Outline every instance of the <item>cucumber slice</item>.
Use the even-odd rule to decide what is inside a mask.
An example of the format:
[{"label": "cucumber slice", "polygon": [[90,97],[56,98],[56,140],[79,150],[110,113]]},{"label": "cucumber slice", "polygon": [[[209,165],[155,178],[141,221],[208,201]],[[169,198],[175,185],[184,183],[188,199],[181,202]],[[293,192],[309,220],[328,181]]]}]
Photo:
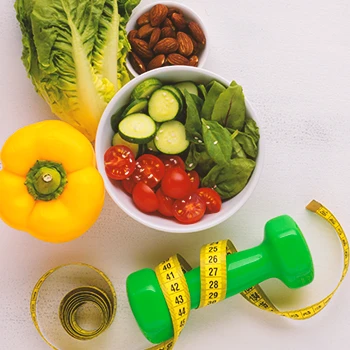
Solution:
[{"label": "cucumber slice", "polygon": [[144,98],[142,99],[138,99],[134,100],[128,105],[124,111],[123,116],[123,118],[131,114],[137,113],[144,112],[147,110],[148,102],[148,100]]},{"label": "cucumber slice", "polygon": [[145,80],[135,87],[131,94],[131,98],[132,100],[137,99],[149,98],[152,94],[153,92],[162,87],[162,85],[161,81],[155,78],[150,78]]},{"label": "cucumber slice", "polygon": [[179,114],[182,111],[184,102],[183,101],[183,96],[180,90],[176,87],[172,85],[166,85],[161,88],[167,90],[173,93],[178,99],[178,101],[180,105],[180,109]]},{"label": "cucumber slice", "polygon": [[151,118],[157,122],[163,122],[171,120],[175,118],[178,114],[180,110],[180,105],[177,98],[174,93],[168,90],[163,89],[159,89],[153,93],[149,101],[149,105],[148,112]]},{"label": "cucumber slice", "polygon": [[111,126],[114,132],[118,132],[118,126],[120,122],[123,118],[124,111],[127,105],[124,105],[124,106],[120,108],[115,112],[111,118]]},{"label": "cucumber slice", "polygon": [[112,141],[112,146],[119,145],[123,145],[129,147],[136,158],[138,156],[139,150],[139,146],[138,144],[129,142],[125,140],[121,137],[119,133],[116,133],[113,138]]},{"label": "cucumber slice", "polygon": [[175,84],[175,88],[176,86],[182,93],[184,96],[184,91],[185,89],[190,93],[198,96],[198,90],[197,85],[190,81],[184,81],[186,82],[182,82]]},{"label": "cucumber slice", "polygon": [[129,115],[122,120],[119,125],[119,132],[121,137],[128,142],[140,144],[145,144],[152,140],[156,132],[156,125],[154,121],[148,115],[139,113]]},{"label": "cucumber slice", "polygon": [[186,138],[186,133],[185,126],[181,122],[174,120],[163,123],[157,132],[154,141],[157,148],[160,152],[167,154],[178,154],[186,150],[189,145],[189,142]]}]

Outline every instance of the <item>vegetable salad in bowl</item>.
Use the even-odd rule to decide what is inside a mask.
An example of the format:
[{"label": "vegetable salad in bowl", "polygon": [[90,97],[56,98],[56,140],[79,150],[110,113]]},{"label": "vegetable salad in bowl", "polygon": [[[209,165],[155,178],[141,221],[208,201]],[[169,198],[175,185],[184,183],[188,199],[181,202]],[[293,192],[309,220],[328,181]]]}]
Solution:
[{"label": "vegetable salad in bowl", "polygon": [[225,220],[242,206],[254,188],[262,165],[262,156],[260,134],[255,115],[244,96],[242,87],[234,81],[230,83],[218,76],[205,70],[189,67],[166,67],[142,75],[125,86],[111,102],[102,118],[98,131],[96,145],[98,167],[105,180],[107,190],[115,202],[133,218],[153,228],[174,232],[198,231],[215,225]]}]

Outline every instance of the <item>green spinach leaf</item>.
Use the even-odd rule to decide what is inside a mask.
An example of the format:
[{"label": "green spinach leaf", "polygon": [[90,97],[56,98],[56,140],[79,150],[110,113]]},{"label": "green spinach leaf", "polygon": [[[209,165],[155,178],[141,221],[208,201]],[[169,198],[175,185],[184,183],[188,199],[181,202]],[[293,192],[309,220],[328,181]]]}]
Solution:
[{"label": "green spinach leaf", "polygon": [[249,159],[239,158],[231,159],[229,165],[224,166],[216,165],[212,168],[209,172],[202,180],[202,186],[207,187],[214,188],[218,193],[222,199],[228,199],[236,195],[243,190],[247,183],[255,167],[255,161]]},{"label": "green spinach leaf", "polygon": [[256,158],[258,154],[258,147],[253,138],[253,137],[247,134],[242,132],[238,132],[236,137],[235,137],[233,141],[236,140],[242,147],[245,153],[250,157],[254,159],[256,159]]},{"label": "green spinach leaf", "polygon": [[215,81],[214,81],[209,84],[210,88],[208,88],[209,90],[201,111],[201,117],[208,120],[213,119],[211,118],[214,107],[214,106],[221,93],[223,93],[226,89],[223,85]]},{"label": "green spinach leaf", "polygon": [[200,146],[202,145],[196,145],[197,151],[200,152],[198,158],[197,166],[195,170],[197,171],[201,178],[205,177],[208,173],[216,164],[208,153],[205,148],[203,150]]},{"label": "green spinach leaf", "polygon": [[247,157],[243,149],[239,143],[234,139],[232,139],[232,153],[231,158],[247,158]]},{"label": "green spinach leaf", "polygon": [[200,119],[199,114],[196,103],[190,93],[189,94],[187,90],[184,91],[185,100],[187,107],[187,113],[185,125],[186,132],[186,136],[189,141],[196,143],[202,143],[202,125]]},{"label": "green spinach leaf", "polygon": [[124,112],[127,106],[128,105],[124,105],[115,112],[111,118],[111,126],[113,130],[115,133],[118,132],[119,129],[118,128],[119,124],[123,118],[124,116]]},{"label": "green spinach leaf", "polygon": [[230,86],[223,92],[219,96],[214,106],[212,114],[211,119],[219,122],[223,126],[229,129],[233,130],[237,129],[242,130],[244,125],[245,119],[245,101],[243,92],[242,87],[238,85],[233,81]]},{"label": "green spinach leaf", "polygon": [[203,101],[206,100],[207,96],[207,91],[204,85],[202,84],[201,84],[197,86],[200,93],[202,97]]},{"label": "green spinach leaf", "polygon": [[228,163],[231,157],[232,151],[232,145],[230,132],[218,123],[214,121],[206,120],[202,118],[202,131],[204,144],[209,155],[216,163],[220,165]]},{"label": "green spinach leaf", "polygon": [[197,148],[195,143],[190,143],[189,151],[185,161],[186,170],[189,171],[190,171],[196,168],[197,167],[200,156],[200,152],[197,151]]},{"label": "green spinach leaf", "polygon": [[202,100],[199,96],[192,94],[190,94],[196,105],[198,112],[199,114],[201,110],[204,102],[203,99]]},{"label": "green spinach leaf", "polygon": [[259,128],[256,123],[252,118],[246,118],[246,123],[244,127],[244,132],[252,137],[255,143],[257,144],[260,138]]}]

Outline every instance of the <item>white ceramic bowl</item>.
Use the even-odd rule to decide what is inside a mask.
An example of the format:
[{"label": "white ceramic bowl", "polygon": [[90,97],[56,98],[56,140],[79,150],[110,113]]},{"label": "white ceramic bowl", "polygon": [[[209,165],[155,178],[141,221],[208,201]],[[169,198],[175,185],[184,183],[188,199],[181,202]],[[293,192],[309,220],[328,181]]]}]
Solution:
[{"label": "white ceramic bowl", "polygon": [[[174,66],[170,67],[165,67],[150,71],[143,74],[134,79],[124,86],[114,97],[106,108],[99,124],[95,145],[97,163],[98,169],[102,175],[107,191],[115,203],[126,213],[131,217],[141,223],[149,227],[166,232],[193,232],[207,229],[221,223],[227,219],[240,209],[252,193],[258,181],[263,167],[264,149],[264,139],[262,134],[259,143],[259,154],[257,160],[256,167],[249,181],[246,186],[238,195],[231,199],[224,202],[220,213],[210,214],[206,214],[199,222],[188,225],[182,224],[173,219],[166,218],[156,214],[145,214],[138,210],[134,204],[131,197],[121,188],[121,181],[116,185],[107,177],[104,166],[104,154],[111,145],[111,141],[114,133],[110,125],[110,120],[112,116],[119,108],[128,103],[132,91],[139,83],[148,78],[155,77],[164,82],[175,83],[180,81],[189,80],[198,83],[208,83],[214,79],[227,86],[231,83],[230,82],[214,73],[200,68],[181,66]],[[250,104],[246,98],[246,107],[247,115],[251,117],[260,125],[260,121]]]},{"label": "white ceramic bowl", "polygon": [[[198,23],[202,29],[206,37],[206,44],[202,51],[198,55],[199,61],[198,66],[199,68],[203,67],[207,59],[208,54],[209,50],[210,40],[208,33],[204,24],[200,17],[196,14],[194,10],[180,3],[169,1],[159,1],[146,6],[138,5],[133,12],[126,26],[126,30],[128,34],[132,29],[135,29],[137,28],[136,22],[139,17],[146,12],[150,11],[153,6],[157,4],[163,4],[169,7],[179,8],[183,13],[185,18],[188,20],[192,20]],[[135,77],[140,76],[133,68],[128,58],[126,59],[126,65],[130,73]]]}]

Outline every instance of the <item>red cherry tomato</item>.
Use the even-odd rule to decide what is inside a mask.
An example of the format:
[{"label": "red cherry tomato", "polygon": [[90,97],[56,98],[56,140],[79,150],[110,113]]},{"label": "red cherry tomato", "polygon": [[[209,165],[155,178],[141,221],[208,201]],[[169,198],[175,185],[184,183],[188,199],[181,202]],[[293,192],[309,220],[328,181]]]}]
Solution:
[{"label": "red cherry tomato", "polygon": [[145,213],[149,213],[153,212],[157,210],[159,205],[158,199],[156,195],[152,189],[148,185],[143,182],[138,182],[135,186],[132,193],[132,197],[135,204],[138,209]]},{"label": "red cherry tomato", "polygon": [[178,166],[184,170],[185,170],[185,166],[184,162],[181,158],[181,157],[174,155],[167,155],[163,154],[158,157],[161,159],[165,166],[165,169],[166,171],[171,168]]},{"label": "red cherry tomato", "polygon": [[158,197],[159,205],[158,210],[162,215],[170,217],[174,216],[173,213],[173,207],[174,199],[173,199],[168,196],[164,195],[164,194],[161,188],[159,188],[156,193],[157,199]]},{"label": "red cherry tomato", "polygon": [[176,219],[180,222],[186,224],[191,224],[197,222],[202,218],[204,214],[206,209],[206,203],[202,200],[200,196],[194,193],[182,199],[176,200],[173,206],[173,212]]},{"label": "red cherry tomato", "polygon": [[191,182],[189,177],[185,171],[179,167],[175,167],[169,169],[165,174],[161,183],[161,187],[164,194],[172,198],[179,199],[185,197],[191,193]]},{"label": "red cherry tomato", "polygon": [[222,203],[222,201],[218,193],[214,190],[210,188],[200,188],[195,192],[205,201],[206,205],[206,212],[209,213],[216,213],[220,211]]},{"label": "red cherry tomato", "polygon": [[132,194],[134,188],[136,184],[133,180],[132,177],[128,177],[130,178],[127,178],[123,180],[122,181],[122,185],[124,189],[128,194]]},{"label": "red cherry tomato", "polygon": [[195,192],[198,188],[200,183],[200,178],[198,174],[195,170],[193,170],[188,173],[191,183],[191,193]]},{"label": "red cherry tomato", "polygon": [[165,171],[165,167],[162,161],[157,157],[153,155],[149,154],[145,154],[141,156],[136,160],[136,167],[132,177],[136,183],[141,181],[145,183],[152,188],[156,186],[162,179],[164,175]]},{"label": "red cherry tomato", "polygon": [[117,145],[109,148],[106,152],[104,156],[104,160],[105,168],[106,173],[109,178],[117,180],[122,180],[130,176],[134,172],[135,168],[135,159],[131,150],[127,147],[123,145]]}]

